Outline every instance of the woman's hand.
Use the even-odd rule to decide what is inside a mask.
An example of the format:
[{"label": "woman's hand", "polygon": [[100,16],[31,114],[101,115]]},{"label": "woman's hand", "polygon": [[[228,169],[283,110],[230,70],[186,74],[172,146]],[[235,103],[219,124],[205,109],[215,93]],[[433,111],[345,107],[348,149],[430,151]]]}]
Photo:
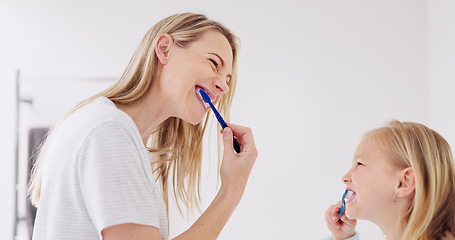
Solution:
[{"label": "woman's hand", "polygon": [[[223,141],[224,149],[223,158],[220,171],[220,175],[222,184],[220,191],[228,191],[230,196],[236,197],[235,201],[240,201],[247,183],[249,176],[258,154],[251,129],[246,127],[232,124],[229,124],[229,126],[221,131],[223,135]],[[241,150],[237,155],[234,151],[233,146],[233,133],[241,146]]]},{"label": "woman's hand", "polygon": [[[192,226],[186,231],[174,239],[176,240],[196,239],[201,240],[210,240],[217,239],[221,231],[240,201],[247,183],[250,173],[258,154],[254,141],[251,129],[244,127],[231,124],[223,130],[222,129],[224,150],[220,173],[222,183],[221,187],[216,196],[210,205]],[[233,131],[241,147],[241,152],[236,154],[233,148]]]},{"label": "woman's hand", "polygon": [[338,222],[338,212],[341,207],[341,200],[339,202],[333,205],[328,208],[325,214],[325,220],[327,225],[333,236],[334,240],[338,240],[345,239],[349,238],[355,235],[355,229],[357,221],[354,219],[347,219],[345,211]]}]

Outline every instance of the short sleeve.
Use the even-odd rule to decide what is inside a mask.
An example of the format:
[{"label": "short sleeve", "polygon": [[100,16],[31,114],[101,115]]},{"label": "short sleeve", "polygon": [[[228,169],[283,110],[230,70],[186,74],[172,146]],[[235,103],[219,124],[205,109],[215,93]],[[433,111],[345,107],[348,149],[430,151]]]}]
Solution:
[{"label": "short sleeve", "polygon": [[151,183],[143,164],[144,156],[140,151],[145,151],[144,147],[139,145],[137,140],[128,127],[119,122],[108,122],[99,126],[88,135],[81,148],[78,163],[80,186],[81,191],[89,216],[101,237],[102,230],[110,226],[126,223],[132,223],[153,226],[159,229],[159,206],[156,200],[158,192],[155,185]]}]

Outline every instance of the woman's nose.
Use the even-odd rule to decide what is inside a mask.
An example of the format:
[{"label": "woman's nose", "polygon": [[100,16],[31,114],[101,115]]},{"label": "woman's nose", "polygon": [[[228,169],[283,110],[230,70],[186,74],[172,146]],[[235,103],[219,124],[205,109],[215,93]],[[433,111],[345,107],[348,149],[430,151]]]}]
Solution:
[{"label": "woman's nose", "polygon": [[221,94],[225,94],[229,92],[229,86],[225,80],[220,76],[213,82],[214,86],[217,91],[216,95]]}]

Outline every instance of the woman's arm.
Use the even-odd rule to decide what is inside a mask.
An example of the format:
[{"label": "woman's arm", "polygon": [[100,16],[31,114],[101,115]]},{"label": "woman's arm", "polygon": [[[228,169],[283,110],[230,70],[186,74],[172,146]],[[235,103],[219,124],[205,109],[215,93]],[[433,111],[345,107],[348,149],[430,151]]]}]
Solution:
[{"label": "woman's arm", "polygon": [[[251,129],[244,127],[230,124],[230,127],[223,130],[223,140],[224,148],[223,159],[220,171],[221,183],[221,187],[215,198],[207,209],[189,229],[174,239],[178,240],[192,239],[205,240],[216,239],[239,203],[245,189],[250,173],[258,154],[254,141]],[[145,239],[156,240],[161,239],[158,229],[154,227],[136,224],[121,224],[116,226],[108,227],[102,231],[103,239],[108,240],[126,239],[127,240]],[[235,154],[232,143],[233,135],[232,130],[236,137],[242,148],[240,154]]]},{"label": "woman's arm", "polygon": [[[221,189],[220,190],[215,198],[207,209],[189,229],[175,238],[175,240],[192,239],[216,239],[233,212],[238,202],[230,197],[228,192]],[[111,226],[102,231],[103,239],[106,240],[141,240],[145,239],[150,240],[161,240],[159,229],[151,226],[135,224],[121,224],[119,225]]]},{"label": "woman's arm", "polygon": [[220,190],[215,198],[207,209],[189,229],[180,235],[175,238],[175,240],[194,239],[215,239],[220,235],[221,231],[234,211],[239,201],[234,200],[229,197],[229,193]]},{"label": "woman's arm", "polygon": [[121,224],[108,227],[102,231],[103,240],[157,240],[161,240],[159,229],[151,226],[142,225],[138,224],[129,223],[127,224]]},{"label": "woman's arm", "polygon": [[[247,181],[258,154],[251,129],[231,124],[223,130],[223,142],[224,148],[223,159],[220,171],[221,183],[221,187],[217,195],[211,204],[195,223],[185,232],[175,238],[176,240],[191,239],[216,239],[239,203],[247,183]],[[235,154],[233,147],[233,133],[233,132],[242,148],[240,154]]]}]

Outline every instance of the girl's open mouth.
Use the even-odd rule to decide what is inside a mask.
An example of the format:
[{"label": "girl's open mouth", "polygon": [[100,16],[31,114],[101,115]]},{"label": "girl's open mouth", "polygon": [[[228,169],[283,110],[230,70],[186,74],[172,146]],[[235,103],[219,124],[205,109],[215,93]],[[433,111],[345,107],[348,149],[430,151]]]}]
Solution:
[{"label": "girl's open mouth", "polygon": [[345,203],[347,204],[351,202],[354,202],[356,199],[356,192],[355,192],[352,190],[348,190],[348,192],[345,197]]}]

